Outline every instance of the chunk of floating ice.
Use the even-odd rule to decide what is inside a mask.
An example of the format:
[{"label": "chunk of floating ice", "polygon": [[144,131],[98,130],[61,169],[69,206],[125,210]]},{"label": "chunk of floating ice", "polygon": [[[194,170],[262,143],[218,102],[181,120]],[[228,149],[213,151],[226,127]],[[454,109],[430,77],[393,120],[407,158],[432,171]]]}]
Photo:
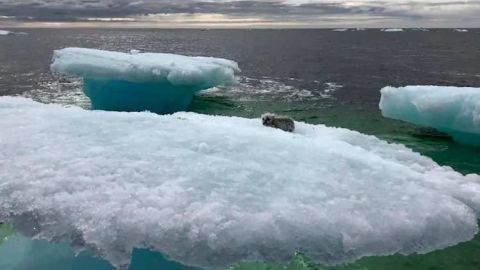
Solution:
[{"label": "chunk of floating ice", "polygon": [[0,36],[3,35],[27,35],[27,33],[23,32],[14,32],[6,30],[0,30]]},{"label": "chunk of floating ice", "polygon": [[158,251],[176,261],[209,269],[223,268],[242,260],[287,261],[299,248],[319,263],[337,263],[350,261],[362,256],[398,253],[428,252],[471,239],[477,231],[477,218],[480,213],[480,177],[476,175],[462,175],[400,145],[391,144],[351,130],[298,123],[294,134],[264,127],[260,120],[184,113],[163,116],[145,112],[130,113],[83,110],[79,108],[40,104],[24,98],[0,97],[0,210],[0,219],[12,224],[20,231],[44,238],[75,237],[75,241],[96,247],[105,258],[117,265],[127,265],[132,247],[146,247]]},{"label": "chunk of floating ice", "polygon": [[170,113],[187,109],[195,92],[219,85],[234,83],[234,72],[239,70],[237,63],[230,60],[206,57],[192,57],[170,54],[148,53],[140,53],[136,51],[129,53],[114,52],[81,48],[66,48],[54,51],[53,62],[51,66],[52,71],[63,74],[80,76],[84,78],[84,92],[91,100],[93,109],[120,111],[142,111],[147,110],[158,113]]},{"label": "chunk of floating ice", "polygon": [[426,28],[421,27],[419,28],[413,28],[410,30],[414,31],[429,32],[430,30]]},{"label": "chunk of floating ice", "polygon": [[460,143],[475,145],[480,145],[480,88],[458,87],[432,86],[408,86],[399,88],[389,87],[381,88],[381,98],[379,106],[382,111],[383,116],[433,128],[446,133],[452,136],[454,140]]},{"label": "chunk of floating ice", "polygon": [[401,32],[405,31],[401,28],[384,28],[380,30],[383,32]]},{"label": "chunk of floating ice", "polygon": [[455,32],[465,32],[463,33],[468,32],[469,32],[468,29],[454,29]]}]

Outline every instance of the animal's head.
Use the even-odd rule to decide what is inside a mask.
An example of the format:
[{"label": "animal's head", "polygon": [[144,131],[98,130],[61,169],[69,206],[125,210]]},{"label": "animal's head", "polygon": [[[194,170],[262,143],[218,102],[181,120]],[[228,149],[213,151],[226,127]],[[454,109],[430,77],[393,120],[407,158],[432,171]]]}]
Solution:
[{"label": "animal's head", "polygon": [[263,125],[272,125],[274,121],[275,115],[270,113],[266,113],[261,116]]}]

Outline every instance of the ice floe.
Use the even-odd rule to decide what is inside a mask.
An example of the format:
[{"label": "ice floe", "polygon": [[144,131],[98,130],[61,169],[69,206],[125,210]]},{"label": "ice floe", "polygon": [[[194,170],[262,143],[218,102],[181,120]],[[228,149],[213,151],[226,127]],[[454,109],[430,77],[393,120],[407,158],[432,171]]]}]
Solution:
[{"label": "ice floe", "polygon": [[387,117],[425,126],[431,127],[451,135],[453,139],[461,143],[476,145],[480,145],[480,88],[462,87],[434,86],[407,86],[405,87],[386,87],[381,90],[381,99],[379,105],[383,115]]},{"label": "ice floe", "polygon": [[15,32],[7,30],[0,30],[0,36],[5,35],[27,35],[27,33],[23,32]]},{"label": "ice floe", "polygon": [[140,111],[147,110],[159,113],[170,113],[183,110],[187,108],[196,92],[219,85],[226,85],[234,82],[234,73],[239,70],[237,63],[226,59],[207,57],[193,57],[171,54],[149,53],[124,53],[81,48],[65,48],[54,52],[53,61],[51,68],[53,72],[83,77],[85,94],[91,99],[93,109],[120,111]]},{"label": "ice floe", "polygon": [[427,32],[431,31],[430,30],[426,28],[421,27],[419,28],[413,28],[410,30],[414,31]]},{"label": "ice floe", "polygon": [[400,28],[384,28],[380,30],[383,32],[404,32],[404,29]]},{"label": "ice floe", "polygon": [[339,32],[354,31],[365,31],[368,29],[364,28],[340,28],[336,29],[332,29],[332,31]]},{"label": "ice floe", "polygon": [[480,211],[480,177],[476,175],[462,175],[400,145],[392,144],[351,130],[298,123],[294,133],[263,127],[261,120],[182,113],[159,115],[146,112],[133,113],[84,110],[80,108],[41,104],[25,98],[0,97],[0,210],[0,219],[13,225],[16,230],[26,235],[49,239],[70,238],[75,243],[92,247],[102,256],[117,266],[128,265],[132,247],[143,247],[158,251],[176,261],[209,269],[223,268],[243,260],[287,261],[298,249],[316,261],[328,264],[354,260],[360,256],[399,253],[427,252],[470,240],[477,231],[477,218]]}]

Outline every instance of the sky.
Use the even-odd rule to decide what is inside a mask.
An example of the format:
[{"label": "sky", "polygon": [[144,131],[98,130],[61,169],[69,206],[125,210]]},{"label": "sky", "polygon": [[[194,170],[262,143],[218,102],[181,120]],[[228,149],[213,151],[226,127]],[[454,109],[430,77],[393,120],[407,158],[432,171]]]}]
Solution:
[{"label": "sky", "polygon": [[147,27],[170,28],[323,28],[358,27],[480,27],[480,0],[467,1],[447,0],[361,0],[351,1],[329,0],[250,0],[244,1],[212,0],[48,0],[0,0],[0,27]]}]

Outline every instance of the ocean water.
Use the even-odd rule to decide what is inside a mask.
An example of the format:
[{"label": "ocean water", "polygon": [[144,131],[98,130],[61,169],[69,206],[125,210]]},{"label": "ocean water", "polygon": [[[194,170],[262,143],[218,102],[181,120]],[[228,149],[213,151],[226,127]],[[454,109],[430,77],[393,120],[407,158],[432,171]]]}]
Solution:
[{"label": "ocean water", "polygon": [[[49,67],[53,50],[71,46],[123,51],[134,49],[147,52],[160,52],[221,57],[237,61],[242,69],[236,85],[211,89],[196,95],[189,111],[219,115],[231,115],[254,118],[268,111],[288,115],[299,121],[347,128],[376,136],[390,142],[400,143],[462,173],[480,173],[480,148],[464,146],[454,143],[449,137],[427,128],[419,127],[382,117],[378,108],[381,88],[385,86],[424,85],[447,85],[480,87],[480,29],[473,29],[466,33],[455,32],[450,29],[433,29],[428,32],[412,31],[389,33],[373,30],[354,32],[335,32],[327,30],[176,30],[68,29],[25,29],[26,35],[0,37],[0,95],[16,95],[28,97],[44,103],[58,103],[89,108],[90,102],[81,91],[82,81],[76,78],[66,78],[51,74]],[[480,240],[477,236],[473,241],[424,255],[369,257],[348,265],[331,268],[317,265],[301,254],[292,254],[292,262],[286,266],[270,263],[242,263],[232,267],[238,270],[255,269],[451,269],[480,269],[477,255],[480,251]],[[32,240],[14,233],[6,224],[0,228],[0,259],[19,245],[25,248],[25,262],[21,269],[50,269],[61,262],[63,269],[114,269],[109,263],[97,257],[92,249],[78,253],[65,242],[49,243],[43,240]],[[159,253],[144,250],[135,250],[132,255],[132,263],[129,269],[192,269],[164,259]]]}]

